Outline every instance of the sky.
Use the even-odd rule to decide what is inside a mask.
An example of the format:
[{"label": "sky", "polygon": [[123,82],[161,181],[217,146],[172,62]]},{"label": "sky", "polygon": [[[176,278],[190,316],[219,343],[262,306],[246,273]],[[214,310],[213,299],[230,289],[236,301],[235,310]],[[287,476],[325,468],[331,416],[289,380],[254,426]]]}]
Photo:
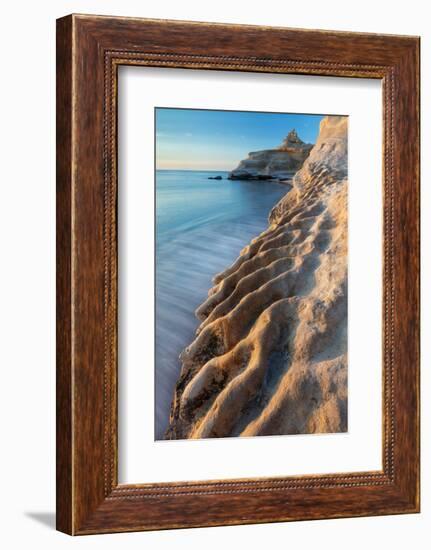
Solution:
[{"label": "sky", "polygon": [[305,142],[314,144],[317,138],[320,122],[324,115],[312,115],[239,111],[155,108],[156,130],[156,169],[221,170],[232,170],[252,151],[275,148],[280,144],[289,131],[295,128],[300,138]]}]

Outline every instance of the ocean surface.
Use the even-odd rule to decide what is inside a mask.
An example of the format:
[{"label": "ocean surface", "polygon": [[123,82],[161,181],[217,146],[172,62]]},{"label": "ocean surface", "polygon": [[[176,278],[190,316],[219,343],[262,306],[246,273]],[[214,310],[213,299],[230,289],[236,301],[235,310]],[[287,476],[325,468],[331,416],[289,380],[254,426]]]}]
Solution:
[{"label": "ocean surface", "polygon": [[[192,342],[198,323],[194,313],[197,307],[205,300],[212,285],[212,277],[233,263],[241,250],[254,237],[261,233],[268,226],[268,215],[271,209],[287,191],[286,186],[272,182],[232,181],[226,179],[227,172],[157,170],[156,176],[156,333],[155,396],[156,402],[155,433],[156,439],[162,439],[168,424],[171,401],[181,367],[178,356],[182,350]],[[221,175],[224,180],[209,180],[209,176]]]}]

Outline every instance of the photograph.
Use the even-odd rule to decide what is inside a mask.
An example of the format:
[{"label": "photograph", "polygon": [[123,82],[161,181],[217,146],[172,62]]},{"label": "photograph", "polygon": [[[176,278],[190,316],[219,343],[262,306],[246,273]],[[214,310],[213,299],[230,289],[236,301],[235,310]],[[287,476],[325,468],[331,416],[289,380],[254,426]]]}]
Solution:
[{"label": "photograph", "polygon": [[334,433],[348,432],[348,115],[155,107],[155,440],[173,440]]}]

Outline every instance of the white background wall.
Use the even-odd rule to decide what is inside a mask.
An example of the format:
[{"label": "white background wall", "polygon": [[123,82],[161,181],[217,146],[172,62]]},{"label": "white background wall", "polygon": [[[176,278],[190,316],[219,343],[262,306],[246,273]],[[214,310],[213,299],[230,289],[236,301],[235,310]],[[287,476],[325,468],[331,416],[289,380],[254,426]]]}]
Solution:
[{"label": "white background wall", "polygon": [[[431,151],[431,118],[429,99],[431,95],[431,34],[427,1],[413,0],[408,2],[364,0],[358,2],[309,0],[294,2],[267,0],[263,3],[226,0],[211,2],[195,0],[140,2],[136,0],[62,0],[39,2],[10,1],[3,4],[0,32],[2,62],[0,114],[1,144],[0,249],[1,253],[0,288],[1,379],[0,412],[1,431],[0,540],[4,548],[26,548],[60,549],[73,546],[77,548],[169,548],[186,545],[190,549],[246,546],[253,549],[264,546],[345,549],[384,546],[392,549],[427,548],[425,537],[431,523],[430,438],[431,386],[430,381],[431,339],[426,337],[431,329],[431,275],[430,166],[426,152]],[[195,20],[422,35],[422,238],[423,246],[422,277],[423,311],[422,382],[423,396],[422,419],[423,433],[422,514],[417,515],[174,531],[71,538],[54,531],[54,469],[55,289],[55,19],[71,12]]]}]

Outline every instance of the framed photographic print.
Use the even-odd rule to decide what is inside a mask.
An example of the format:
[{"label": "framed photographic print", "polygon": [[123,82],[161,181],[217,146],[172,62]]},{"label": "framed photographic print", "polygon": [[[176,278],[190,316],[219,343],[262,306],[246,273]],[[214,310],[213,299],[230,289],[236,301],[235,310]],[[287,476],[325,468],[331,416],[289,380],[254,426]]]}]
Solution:
[{"label": "framed photographic print", "polygon": [[57,20],[57,528],[68,535],[419,512],[419,39],[414,37],[77,15]]}]

